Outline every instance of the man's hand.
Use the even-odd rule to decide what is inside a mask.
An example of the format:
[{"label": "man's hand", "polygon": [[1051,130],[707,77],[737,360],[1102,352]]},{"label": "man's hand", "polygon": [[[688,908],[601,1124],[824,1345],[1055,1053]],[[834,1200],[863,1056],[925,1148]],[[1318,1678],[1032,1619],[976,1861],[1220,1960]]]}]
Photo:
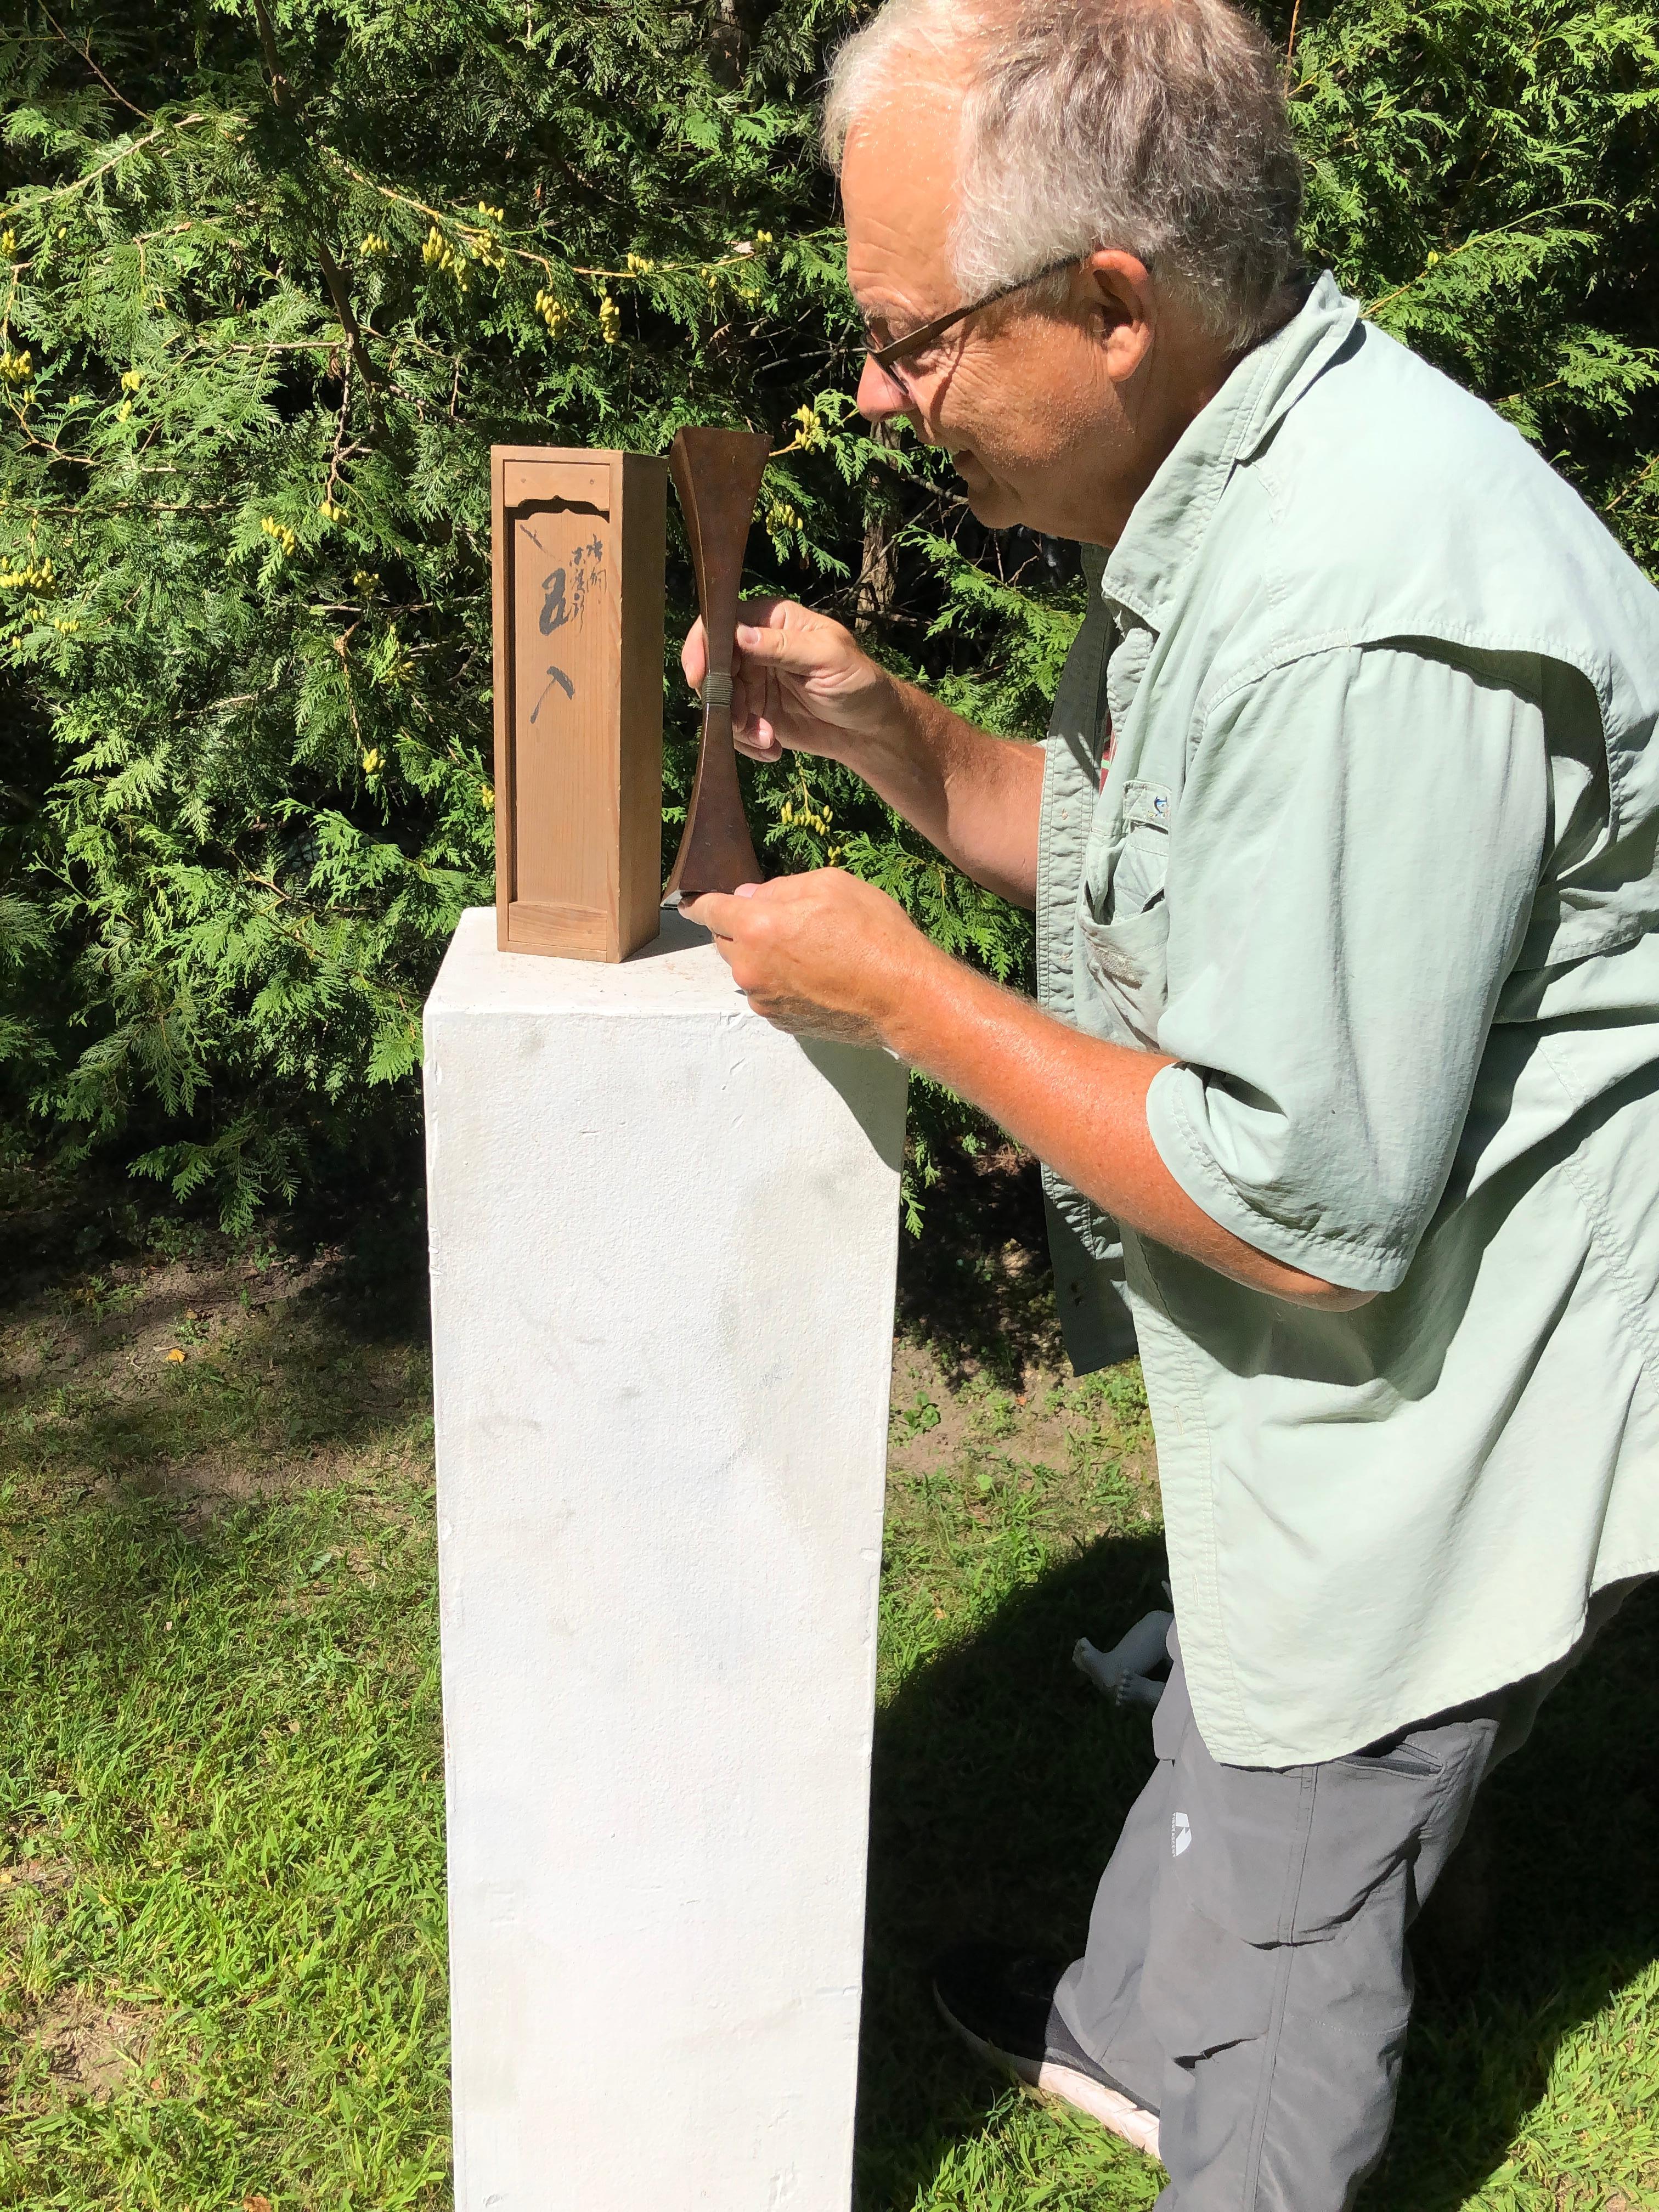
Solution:
[{"label": "man's hand", "polygon": [[[788,600],[763,599],[742,605],[733,653],[732,729],[738,749],[760,761],[776,761],[786,749],[823,755],[852,769],[963,872],[1017,904],[1033,907],[1044,753],[1038,746],[1001,739],[975,728],[916,687],[890,675],[868,656],[842,624]],[[706,639],[700,622],[685,640],[681,661],[688,681],[700,691],[707,672]]]},{"label": "man's hand", "polygon": [[712,892],[686,904],[682,911],[710,931],[737,983],[756,1011],[793,1034],[872,1045],[886,1043],[896,1014],[923,971],[945,959],[885,894],[839,869],[826,869],[740,887],[733,896]]},{"label": "man's hand", "polygon": [[[857,753],[860,740],[889,735],[903,719],[896,684],[840,623],[790,601],[773,599],[745,602],[740,608],[733,659],[732,725],[738,749],[757,760],[775,761],[786,747],[842,760]],[[689,684],[700,692],[708,665],[705,632],[700,619],[685,639],[681,662]]]}]

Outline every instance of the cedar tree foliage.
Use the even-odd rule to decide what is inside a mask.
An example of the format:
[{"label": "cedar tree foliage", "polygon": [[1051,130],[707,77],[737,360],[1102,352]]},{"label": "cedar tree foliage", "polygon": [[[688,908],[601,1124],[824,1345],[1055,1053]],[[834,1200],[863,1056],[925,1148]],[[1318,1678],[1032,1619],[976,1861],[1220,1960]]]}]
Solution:
[{"label": "cedar tree foliage", "polygon": [[[869,431],[850,408],[859,359],[830,182],[816,162],[814,95],[826,47],[868,11],[845,0],[9,0],[0,40],[0,1106],[15,1142],[115,1155],[239,1224],[333,1164],[410,1163],[422,998],[460,908],[489,898],[493,860],[487,447],[501,441],[663,449],[683,422],[766,425],[776,447],[750,550],[754,586],[803,595],[856,623],[875,652],[994,728],[1035,735],[1082,604],[1072,550],[977,529],[937,457]],[[1273,15],[1309,170],[1307,246],[1390,329],[1494,402],[1549,454],[1650,568],[1659,556],[1659,434],[1654,427],[1659,50],[1650,9],[1606,0],[1340,0]],[[843,770],[793,760],[745,774],[758,846],[774,871],[838,861],[886,887],[939,939],[1000,976],[1025,977],[1030,922],[952,873]],[[666,837],[682,819],[696,722],[674,660],[692,589],[682,542],[671,544]],[[948,1142],[975,1142],[973,1117],[932,1088],[916,1099],[914,1194]]]}]

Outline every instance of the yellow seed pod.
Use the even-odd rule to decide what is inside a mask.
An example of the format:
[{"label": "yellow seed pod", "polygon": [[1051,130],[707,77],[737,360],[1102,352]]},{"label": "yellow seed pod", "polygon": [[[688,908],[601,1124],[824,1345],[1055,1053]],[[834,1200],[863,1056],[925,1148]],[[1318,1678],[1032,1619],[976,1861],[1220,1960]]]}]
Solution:
[{"label": "yellow seed pod", "polygon": [[372,775],[379,770],[382,763],[382,757],[378,748],[365,750],[362,757],[362,764],[365,774]]},{"label": "yellow seed pod", "polygon": [[820,447],[827,442],[826,427],[813,405],[805,404],[796,410],[792,419],[797,423],[799,441],[803,447],[810,450]]},{"label": "yellow seed pod", "polygon": [[480,798],[481,805],[487,811],[493,811],[495,801],[495,794],[492,786],[487,784],[481,787]]},{"label": "yellow seed pod", "polygon": [[0,252],[9,258],[16,252],[16,235],[14,228],[8,228],[0,236]]},{"label": "yellow seed pod", "polygon": [[143,380],[143,372],[136,368],[123,373],[120,381],[122,390],[135,393],[141,386]]}]

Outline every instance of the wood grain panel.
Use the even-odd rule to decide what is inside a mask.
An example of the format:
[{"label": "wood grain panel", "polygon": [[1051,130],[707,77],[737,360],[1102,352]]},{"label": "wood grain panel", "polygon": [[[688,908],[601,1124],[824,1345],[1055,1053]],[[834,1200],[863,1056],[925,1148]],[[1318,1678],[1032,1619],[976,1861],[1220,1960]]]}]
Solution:
[{"label": "wood grain panel", "polygon": [[596,457],[592,462],[558,460],[547,458],[506,462],[503,468],[503,499],[508,507],[556,499],[566,504],[589,504],[609,514],[611,506],[611,471],[605,456]]},{"label": "wood grain panel", "polygon": [[539,507],[514,514],[511,526],[514,641],[514,727],[519,833],[513,895],[528,904],[561,903],[603,909],[611,896],[611,855],[617,834],[614,732],[617,720],[620,641],[619,596],[609,520],[589,511]]},{"label": "wood grain panel", "polygon": [[502,949],[616,961],[656,936],[659,925],[662,663],[666,463],[645,457],[553,448],[495,448],[492,453],[492,605],[495,616],[498,941]]}]

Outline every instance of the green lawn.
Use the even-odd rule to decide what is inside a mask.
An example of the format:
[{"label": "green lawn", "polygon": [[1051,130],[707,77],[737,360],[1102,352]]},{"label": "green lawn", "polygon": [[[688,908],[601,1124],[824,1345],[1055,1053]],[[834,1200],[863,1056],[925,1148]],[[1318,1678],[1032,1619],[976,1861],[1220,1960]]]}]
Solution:
[{"label": "green lawn", "polygon": [[[417,1260],[404,1226],[310,1256],[146,1231],[15,1178],[0,1223],[0,2205],[141,2212],[331,2212],[447,2205],[441,1819],[428,1389]],[[1115,1822],[1151,1762],[1145,1720],[1112,1712],[1068,1667],[1078,1633],[1104,1641],[1158,1595],[1162,1560],[1146,1411],[1133,1365],[1080,1383],[1055,1380],[1041,1279],[988,1184],[988,1252],[909,1251],[895,1390],[860,2141],[860,2212],[1148,2207],[1162,2173],[1089,2128],[999,2090],[943,2037],[926,2002],[922,1967],[933,1948],[964,1929],[1073,1945]],[[1659,1888],[1652,1756],[1659,1740],[1659,1607],[1644,1600],[1551,1706],[1533,1746],[1498,1778],[1477,1848],[1485,1856],[1422,1951],[1425,1988],[1393,2153],[1365,2212],[1659,2206]]]}]

